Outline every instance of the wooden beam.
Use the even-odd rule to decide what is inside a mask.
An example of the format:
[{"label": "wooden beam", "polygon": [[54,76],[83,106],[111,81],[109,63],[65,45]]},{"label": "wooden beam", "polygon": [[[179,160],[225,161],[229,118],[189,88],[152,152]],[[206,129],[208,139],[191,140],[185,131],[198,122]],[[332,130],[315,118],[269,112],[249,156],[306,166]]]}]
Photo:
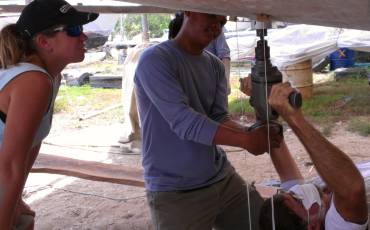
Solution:
[{"label": "wooden beam", "polygon": [[140,187],[144,187],[143,173],[142,169],[130,167],[122,165],[107,164],[98,162],[80,160],[57,156],[45,154],[39,154],[37,159],[30,172],[37,173],[45,173],[58,174],[76,177],[89,180],[107,182]]},{"label": "wooden beam", "polygon": [[[173,13],[176,11],[175,10],[157,7],[149,6],[90,6],[78,5],[73,7],[81,11],[93,12],[100,13],[106,13],[123,14],[127,14],[154,13]],[[0,5],[0,13],[14,13],[21,12],[25,5]]]},{"label": "wooden beam", "polygon": [[[80,160],[45,154],[39,154],[37,159],[31,170],[32,173],[45,173],[58,174],[76,177],[89,180],[113,183],[140,187],[144,187],[143,170],[139,168],[130,167],[122,165],[108,164],[96,162]],[[262,197],[267,198],[276,193],[276,188],[268,186],[255,185],[257,190],[261,195]]]}]

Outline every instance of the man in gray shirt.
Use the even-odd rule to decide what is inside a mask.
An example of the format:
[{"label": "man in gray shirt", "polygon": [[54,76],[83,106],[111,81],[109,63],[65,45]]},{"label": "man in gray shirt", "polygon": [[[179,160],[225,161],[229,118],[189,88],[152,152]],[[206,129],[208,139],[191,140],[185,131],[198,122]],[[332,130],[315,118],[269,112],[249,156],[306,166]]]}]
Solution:
[{"label": "man in gray shirt", "polygon": [[[151,210],[152,219],[156,229],[193,229],[205,230],[214,228],[219,229],[248,229],[250,221],[253,230],[258,229],[257,218],[262,200],[252,186],[245,183],[243,179],[237,174],[219,145],[226,145],[242,147],[254,155],[262,154],[268,151],[267,127],[262,127],[253,131],[248,131],[230,119],[227,109],[227,86],[224,67],[221,61],[213,55],[204,51],[208,44],[219,35],[226,20],[224,16],[191,12],[185,12],[184,22],[178,35],[173,39],[147,49],[141,56],[134,78],[142,130],[143,148],[143,163],[148,202]],[[276,129],[270,130],[272,147],[278,147],[282,137]],[[247,206],[251,206],[250,219]]]}]

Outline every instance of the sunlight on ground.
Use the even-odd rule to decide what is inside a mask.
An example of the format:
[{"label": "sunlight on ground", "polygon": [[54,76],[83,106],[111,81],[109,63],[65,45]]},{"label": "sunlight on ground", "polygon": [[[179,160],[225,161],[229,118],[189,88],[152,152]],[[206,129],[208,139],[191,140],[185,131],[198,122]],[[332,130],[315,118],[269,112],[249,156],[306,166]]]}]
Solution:
[{"label": "sunlight on ground", "polygon": [[[27,204],[31,204],[36,201],[40,200],[46,197],[54,192],[58,189],[60,189],[72,183],[79,178],[64,176],[63,176],[52,174],[33,174],[31,173],[28,178],[25,187],[25,191],[26,191],[32,194],[24,200]],[[33,188],[32,191],[27,191],[31,189],[29,188]]]},{"label": "sunlight on ground", "polygon": [[[61,135],[56,135],[50,136],[45,139],[40,152],[41,153],[71,158],[80,160],[101,162],[104,163],[112,163],[112,159],[109,158],[110,146],[116,146],[119,138],[122,133],[123,127],[120,123],[112,126],[100,126],[90,127],[85,129],[66,132]],[[59,189],[59,190],[70,184],[79,178],[65,176],[52,174],[40,173],[31,173],[28,178],[25,187],[25,192],[28,196],[25,200],[29,205],[36,201],[44,198]]]}]

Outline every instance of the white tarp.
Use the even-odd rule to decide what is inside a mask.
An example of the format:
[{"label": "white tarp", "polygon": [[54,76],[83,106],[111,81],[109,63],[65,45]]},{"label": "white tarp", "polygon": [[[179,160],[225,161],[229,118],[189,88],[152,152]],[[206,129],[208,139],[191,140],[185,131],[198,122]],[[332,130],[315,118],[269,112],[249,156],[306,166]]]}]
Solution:
[{"label": "white tarp", "polygon": [[352,30],[348,29],[344,29],[342,33],[340,35],[338,39],[337,46],[340,47],[345,47],[356,50],[370,52],[370,31]]},{"label": "white tarp", "polygon": [[109,36],[114,29],[115,25],[116,25],[118,20],[120,16],[119,14],[100,14],[97,20],[94,21],[85,25],[84,27],[84,31],[87,32],[92,32],[101,34],[105,36]]},{"label": "white tarp", "polygon": [[0,15],[0,30],[5,26],[9,24],[14,23],[16,22],[19,16],[19,14],[11,13],[7,14]]},{"label": "white tarp", "polygon": [[[107,36],[112,32],[119,18],[119,14],[100,14],[97,20],[94,21],[85,25],[84,26],[84,31],[87,32],[92,32]],[[17,21],[20,14],[16,14],[12,13],[14,14],[3,14],[0,18],[0,29],[9,24],[14,23]]]},{"label": "white tarp", "polygon": [[[340,48],[348,48],[361,51],[370,51],[370,31],[364,31],[317,26],[305,25],[293,25],[280,29],[268,29],[268,35],[266,38],[270,47],[271,62],[280,68],[301,62],[307,60],[312,59],[313,65],[329,54]],[[254,55],[254,51],[256,44],[259,39],[256,35],[256,31],[246,31],[235,33],[226,33],[227,41],[230,47],[232,61],[253,59]]]},{"label": "white tarp", "polygon": [[[83,27],[86,32],[92,32],[101,34],[107,36],[112,32],[119,18],[120,14],[100,14],[97,20],[88,24]],[[67,2],[74,6],[81,4],[85,6],[118,6],[122,7],[127,6],[138,6],[139,4],[132,3],[120,1],[108,0],[67,0]],[[5,14],[0,14],[0,29],[6,25],[11,23],[15,23],[19,17],[20,13],[7,13],[9,14],[3,13]],[[3,5],[24,5],[26,0],[0,0],[0,8],[2,4]]]}]

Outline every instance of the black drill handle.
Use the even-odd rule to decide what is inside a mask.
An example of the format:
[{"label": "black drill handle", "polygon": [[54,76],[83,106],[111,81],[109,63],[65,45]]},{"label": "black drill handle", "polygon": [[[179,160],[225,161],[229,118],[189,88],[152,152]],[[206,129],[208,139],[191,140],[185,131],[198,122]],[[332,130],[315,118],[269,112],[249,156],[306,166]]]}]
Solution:
[{"label": "black drill handle", "polygon": [[302,105],[302,97],[301,93],[300,93],[296,91],[292,92],[289,96],[289,102],[292,107],[296,109],[299,109]]}]

